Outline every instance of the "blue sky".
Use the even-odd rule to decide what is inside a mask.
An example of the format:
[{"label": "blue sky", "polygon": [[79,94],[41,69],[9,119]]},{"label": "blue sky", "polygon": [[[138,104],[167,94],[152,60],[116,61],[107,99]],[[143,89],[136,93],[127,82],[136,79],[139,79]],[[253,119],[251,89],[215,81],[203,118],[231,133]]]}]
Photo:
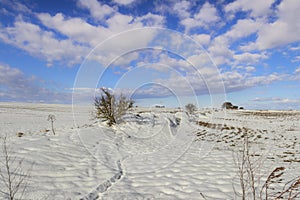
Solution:
[{"label": "blue sky", "polygon": [[54,1],[40,0],[0,0],[0,101],[58,103],[72,103],[72,99],[79,103],[92,103],[92,97],[98,94],[98,87],[108,87],[134,97],[138,105],[149,106],[157,103],[175,107],[180,106],[192,101],[202,107],[219,107],[223,100],[227,100],[249,109],[300,109],[300,20],[300,0],[246,0],[186,1],[168,0],[164,1],[126,0],[101,1],[93,0],[58,0]]}]

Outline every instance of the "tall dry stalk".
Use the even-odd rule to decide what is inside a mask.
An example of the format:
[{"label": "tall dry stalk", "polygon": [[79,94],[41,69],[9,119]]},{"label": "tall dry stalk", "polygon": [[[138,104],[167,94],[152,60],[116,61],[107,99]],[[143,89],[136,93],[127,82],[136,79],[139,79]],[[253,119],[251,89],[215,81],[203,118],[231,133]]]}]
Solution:
[{"label": "tall dry stalk", "polygon": [[264,200],[273,199],[282,199],[293,200],[300,196],[300,176],[297,177],[287,182],[281,191],[276,190],[275,186],[283,181],[283,176],[285,169],[284,167],[277,167],[270,173],[261,189],[260,194],[260,199],[266,199]]},{"label": "tall dry stalk", "polygon": [[287,182],[284,187],[280,190],[278,189],[283,180],[283,176],[285,168],[283,167],[278,167],[273,170],[265,180],[263,185],[260,184],[261,179],[261,175],[259,170],[263,167],[263,157],[262,155],[255,157],[251,146],[249,140],[249,136],[246,131],[243,136],[242,149],[234,155],[234,160],[237,167],[239,181],[241,189],[241,192],[239,193],[234,189],[236,196],[240,196],[242,200],[250,199],[257,200],[255,199],[266,200],[280,200],[278,199],[296,200],[300,195],[300,176],[297,177]]},{"label": "tall dry stalk", "polygon": [[235,190],[235,195],[240,196],[243,200],[250,199],[254,199],[252,200],[258,199],[258,194],[259,190],[258,189],[260,186],[260,181],[261,177],[260,170],[263,164],[263,157],[261,156],[256,157],[253,155],[255,155],[250,144],[248,132],[245,132],[243,135],[242,147],[234,156],[234,161],[237,168],[237,170],[241,191],[240,193]]},{"label": "tall dry stalk", "polygon": [[0,182],[4,186],[0,188],[0,194],[6,199],[14,200],[15,199],[22,199],[24,196],[28,183],[28,179],[29,175],[22,170],[22,166],[23,160],[17,160],[17,156],[12,156],[12,153],[7,143],[7,138],[6,136],[2,138],[1,150],[2,156],[1,154],[0,167]]},{"label": "tall dry stalk", "polygon": [[54,121],[56,120],[55,115],[51,114],[50,115],[49,113],[48,118],[47,120],[51,122],[51,126],[53,134],[55,135],[54,126]]}]

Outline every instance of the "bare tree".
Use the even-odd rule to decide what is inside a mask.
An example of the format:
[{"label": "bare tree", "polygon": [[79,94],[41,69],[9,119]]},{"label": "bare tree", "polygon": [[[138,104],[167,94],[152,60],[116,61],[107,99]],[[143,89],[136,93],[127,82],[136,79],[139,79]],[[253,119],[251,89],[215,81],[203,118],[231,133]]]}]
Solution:
[{"label": "bare tree", "polygon": [[16,199],[22,199],[25,193],[27,187],[29,175],[22,170],[22,166],[23,160],[18,160],[16,156],[11,156],[12,152],[11,152],[7,143],[7,137],[5,136],[2,140],[2,149],[1,154],[2,152],[0,163],[0,180],[1,184],[5,187],[0,187],[0,193],[3,198],[12,200]]},{"label": "bare tree", "polygon": [[101,88],[102,93],[101,97],[96,97],[94,103],[96,111],[96,118],[101,119],[105,120],[103,121],[108,121],[108,125],[111,126],[119,122],[129,108],[133,107],[134,100],[128,99],[123,95],[121,94],[118,98],[110,91],[106,88]]},{"label": "bare tree", "polygon": [[54,126],[54,124],[53,126],[55,119],[56,121],[55,115],[51,114],[50,115],[49,113],[48,118],[47,120],[51,122],[51,126],[53,134],[55,135]]}]

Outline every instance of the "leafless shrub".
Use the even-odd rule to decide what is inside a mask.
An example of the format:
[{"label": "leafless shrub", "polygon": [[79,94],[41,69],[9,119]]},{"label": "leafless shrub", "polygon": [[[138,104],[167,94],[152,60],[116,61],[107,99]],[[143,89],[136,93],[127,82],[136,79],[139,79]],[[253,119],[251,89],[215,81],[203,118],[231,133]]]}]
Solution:
[{"label": "leafless shrub", "polygon": [[101,119],[105,120],[103,121],[107,121],[108,125],[111,126],[119,122],[126,112],[129,109],[133,107],[133,100],[129,99],[128,99],[123,95],[122,94],[117,98],[112,92],[105,88],[101,88],[102,93],[101,97],[96,97],[94,103],[96,111],[96,118]]},{"label": "leafless shrub", "polygon": [[53,134],[55,135],[54,126],[54,124],[53,126],[55,119],[56,121],[55,115],[51,114],[50,115],[49,113],[48,118],[47,120],[51,122],[51,126]]},{"label": "leafless shrub", "polygon": [[2,142],[1,147],[2,147],[0,163],[0,180],[1,184],[5,186],[0,188],[0,198],[1,196],[5,199],[9,199],[11,200],[18,199],[23,199],[28,183],[28,176],[29,178],[28,172],[26,173],[22,170],[22,166],[23,160],[18,160],[16,156],[12,156],[12,152],[11,152],[7,143],[7,138],[6,136],[2,138]]},{"label": "leafless shrub", "polygon": [[197,109],[195,105],[191,103],[187,104],[185,107],[186,111],[190,114],[194,114],[195,113]]}]

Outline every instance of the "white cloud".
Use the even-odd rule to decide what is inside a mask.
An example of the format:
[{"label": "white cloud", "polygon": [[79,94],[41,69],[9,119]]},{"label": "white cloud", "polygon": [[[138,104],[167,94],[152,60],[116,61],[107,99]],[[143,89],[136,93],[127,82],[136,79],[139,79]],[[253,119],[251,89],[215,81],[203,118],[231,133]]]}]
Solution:
[{"label": "white cloud", "polygon": [[230,63],[231,59],[232,60],[234,53],[231,49],[230,51],[230,47],[228,43],[228,39],[226,37],[220,36],[215,38],[214,39],[208,49],[209,53],[211,56],[213,60],[216,65],[222,65],[220,64]]},{"label": "white cloud", "polygon": [[258,37],[256,42],[257,48],[262,49],[267,49],[276,47],[288,44],[293,42],[300,41],[300,24],[298,19],[300,18],[300,1],[296,0],[285,0],[280,3],[277,9],[278,9],[277,14],[278,18],[275,22],[265,25],[260,29],[258,33]]},{"label": "white cloud", "polygon": [[258,62],[262,59],[266,59],[268,57],[263,53],[259,53],[261,54],[255,53],[251,53],[245,52],[247,53],[237,54],[236,54],[232,57],[234,58],[234,62],[238,63],[239,64],[243,63],[244,64],[254,64]]},{"label": "white cloud", "polygon": [[243,74],[243,75],[235,71],[229,71],[231,72],[226,72],[222,74],[225,86],[227,92],[231,92],[238,91],[257,86],[266,85],[270,84],[274,82],[282,80],[285,76],[283,75],[279,75],[275,73],[267,75],[261,76],[251,76]]},{"label": "white cloud", "polygon": [[163,16],[150,13],[146,13],[148,14],[135,18],[134,21],[136,23],[141,23],[144,25],[142,26],[155,27],[163,27],[163,26],[165,22],[165,18]]},{"label": "white cloud", "polygon": [[0,4],[4,5],[9,9],[5,9],[3,5],[3,8],[5,13],[10,15],[10,14],[14,15],[14,13],[18,12],[22,13],[26,13],[31,14],[32,12],[26,5],[21,3],[17,1],[5,0],[1,0]]},{"label": "white cloud", "polygon": [[255,67],[251,66],[246,66],[248,67],[245,67],[246,72],[255,72],[256,71]]},{"label": "white cloud", "polygon": [[255,109],[277,109],[275,110],[282,109],[286,109],[299,110],[300,108],[300,99],[285,98],[277,97],[271,97],[263,98],[257,97],[249,101],[255,102],[258,104],[254,106],[257,108]]},{"label": "white cloud", "polygon": [[71,40],[67,39],[62,39],[60,40],[56,38],[53,32],[43,30],[38,26],[28,22],[24,22],[21,18],[14,23],[13,27],[6,27],[0,30],[0,39],[6,43],[14,46],[26,51],[30,54],[44,59],[50,64],[55,61],[68,60],[67,63],[72,64],[80,62],[87,52],[87,48],[86,47],[74,44]]},{"label": "white cloud", "polygon": [[235,13],[239,11],[250,12],[250,16],[253,17],[260,17],[268,15],[270,12],[270,8],[272,4],[275,0],[239,0],[235,1],[226,5],[225,7],[225,11],[231,13],[229,12]]},{"label": "white cloud", "polygon": [[300,56],[295,56],[292,60],[292,62],[300,62]]},{"label": "white cloud", "polygon": [[136,0],[114,0],[114,2],[119,4],[122,5],[127,5],[131,4]]},{"label": "white cloud", "polygon": [[194,15],[195,19],[196,19],[203,22],[204,23],[211,23],[216,22],[220,20],[220,17],[218,16],[217,9],[214,7],[215,6],[209,3],[207,1],[202,7],[197,14]]},{"label": "white cloud", "polygon": [[132,25],[131,26],[130,25],[133,21],[134,18],[131,16],[126,15],[119,13],[117,13],[106,21],[108,25],[109,28],[114,31],[122,31],[127,29],[132,27]]},{"label": "white cloud", "polygon": [[[217,65],[226,64],[224,63],[230,64],[234,67],[241,65],[251,65],[256,63],[262,59],[266,59],[268,58],[265,52],[257,53],[250,53],[248,52],[236,54],[231,48],[236,48],[234,42],[240,39],[244,39],[253,34],[257,32],[263,25],[263,21],[250,19],[240,19],[225,33],[214,38],[210,45],[208,49],[214,61]],[[238,48],[244,51],[249,51],[254,49],[250,49],[250,42],[246,45],[237,46]]]},{"label": "white cloud", "polygon": [[290,50],[295,51],[296,51],[300,50],[300,46],[296,46],[298,47],[291,47]]},{"label": "white cloud", "polygon": [[[147,26],[151,26],[162,27],[165,21],[164,17],[162,16],[150,13],[135,18],[131,16],[122,14],[118,12],[114,12],[106,21],[106,26],[97,25],[93,25],[78,17],[68,17],[59,12],[53,16],[47,13],[38,13],[34,15],[49,29],[45,30],[42,26],[29,22],[25,22],[22,17],[18,17],[12,27],[5,27],[0,30],[0,39],[6,43],[12,45],[21,49],[36,57],[44,59],[48,62],[48,66],[51,66],[54,61],[62,61],[70,65],[81,62],[91,49],[106,39],[119,33],[130,29],[141,28]],[[131,38],[125,37],[130,40],[116,41],[119,43],[110,47],[106,47],[109,49],[115,48],[115,50],[119,50],[124,46],[136,46],[132,39],[136,42],[142,42],[142,44],[149,42],[146,38],[151,39],[151,36],[147,37],[149,33],[141,37],[134,34],[129,37]],[[102,58],[104,59],[115,57],[111,55],[103,55]],[[57,33],[61,34],[67,37],[62,39]],[[153,35],[152,30],[150,34]]]},{"label": "white cloud", "polygon": [[188,1],[180,1],[176,3],[173,6],[173,11],[176,12],[177,15],[181,18],[186,18],[190,17],[190,10],[189,12],[191,5],[192,4]]},{"label": "white cloud", "polygon": [[185,32],[187,32],[188,33],[192,28],[199,27],[207,28],[213,26],[214,26],[220,22],[220,18],[218,14],[217,9],[211,4],[207,2],[200,8],[200,9],[198,12],[191,17],[185,18],[180,21],[181,24],[185,26]]},{"label": "white cloud", "polygon": [[193,95],[193,91],[197,95],[210,94],[208,93],[215,94],[224,92],[223,88],[225,88],[225,92],[232,93],[230,92],[235,92],[258,86],[266,85],[282,80],[284,76],[276,74],[271,74],[263,76],[251,76],[250,74],[240,73],[236,71],[229,71],[222,73],[219,75],[216,71],[204,68],[203,70],[198,72],[188,73],[184,76],[179,74],[172,73],[168,78],[162,79],[157,79],[156,82],[164,86],[173,90],[178,94],[183,95]]},{"label": "white cloud", "polygon": [[211,39],[211,36],[208,34],[194,34],[196,35],[192,35],[192,38],[201,45],[205,46],[209,44]]},{"label": "white cloud", "polygon": [[244,38],[258,31],[260,27],[261,27],[263,23],[259,21],[256,21],[252,19],[239,19],[236,24],[232,26],[230,30],[225,33],[224,36],[233,41],[238,40],[236,39]]},{"label": "white cloud", "polygon": [[42,14],[37,14],[37,16],[45,26],[57,31],[66,36],[74,41],[82,43],[90,44],[93,46],[97,44],[105,39],[111,35],[111,31],[107,29],[100,26],[98,27],[92,25],[86,22],[80,18],[71,18],[67,19],[62,13],[57,13],[56,15],[52,16],[50,14],[46,13],[40,13]]},{"label": "white cloud", "polygon": [[[104,66],[108,66],[110,63],[116,59],[118,59],[122,56],[129,53],[138,52],[142,48],[147,47],[150,41],[154,38],[157,33],[157,29],[148,28],[144,29],[136,29],[122,32],[122,34],[117,34],[112,37],[108,40],[105,41],[99,46],[93,50],[92,54],[89,55],[88,60],[91,61],[96,61],[100,63]],[[127,62],[129,63],[132,61],[129,59],[135,59],[137,56],[129,56]],[[119,60],[116,61],[120,63],[123,59]]]},{"label": "white cloud", "polygon": [[99,1],[95,0],[78,0],[78,3],[77,3],[79,7],[88,9],[90,13],[95,20],[100,21],[105,20],[106,17],[111,16],[115,12],[114,8],[111,7],[105,4],[101,4]]},{"label": "white cloud", "polygon": [[256,70],[257,69],[253,66],[246,66],[242,65],[244,66],[241,65],[233,67],[233,69],[243,70],[247,73],[255,72]]},{"label": "white cloud", "polygon": [[99,26],[92,25],[80,18],[68,18],[61,13],[57,13],[56,15],[52,16],[47,13],[36,14],[44,25],[56,31],[57,31],[71,39],[75,42],[86,43],[93,47],[104,40],[118,33],[129,29],[140,28],[147,26],[151,26],[162,27],[165,21],[163,16],[158,15],[150,13],[136,18],[116,12],[113,16],[106,20],[107,27]]},{"label": "white cloud", "polygon": [[257,97],[253,99],[252,100],[252,101],[261,102],[266,102],[281,103],[299,103],[300,105],[300,99],[296,99],[284,98],[275,97],[269,98],[261,98]]},{"label": "white cloud", "polygon": [[0,95],[2,100],[8,101],[12,101],[37,102],[41,101],[54,102],[61,102],[59,103],[67,102],[71,100],[71,95],[64,93],[57,92],[49,90],[46,88],[41,86],[42,81],[33,76],[27,76],[20,70],[16,68],[13,68],[7,65],[0,65]]},{"label": "white cloud", "polygon": [[290,79],[293,80],[295,80],[300,81],[300,66],[297,68],[296,68],[293,75],[291,75]]}]

